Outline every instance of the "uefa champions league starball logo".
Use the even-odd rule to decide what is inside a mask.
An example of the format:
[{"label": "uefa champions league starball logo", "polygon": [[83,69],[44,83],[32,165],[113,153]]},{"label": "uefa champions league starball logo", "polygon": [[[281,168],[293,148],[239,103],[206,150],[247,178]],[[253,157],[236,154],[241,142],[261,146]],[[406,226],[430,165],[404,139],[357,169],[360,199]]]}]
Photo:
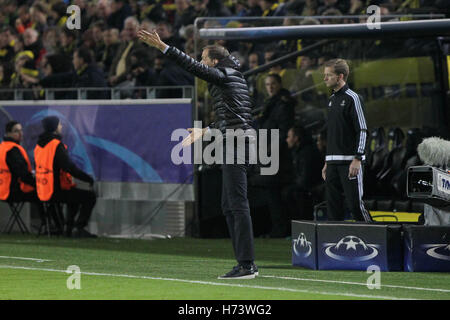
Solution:
[{"label": "uefa champions league starball logo", "polygon": [[361,238],[351,235],[347,235],[341,239],[336,243],[324,243],[323,245],[325,249],[325,254],[330,257],[336,260],[343,261],[366,261],[372,259],[378,255],[378,245],[374,244],[366,244]]},{"label": "uefa champions league starball logo", "polygon": [[421,246],[426,250],[426,254],[431,257],[441,260],[443,260],[450,261],[450,244],[426,244]]},{"label": "uefa champions league starball logo", "polygon": [[295,254],[299,257],[306,258],[310,256],[312,252],[311,242],[307,240],[305,235],[304,233],[300,233],[298,237],[298,238],[293,240],[293,250]]}]

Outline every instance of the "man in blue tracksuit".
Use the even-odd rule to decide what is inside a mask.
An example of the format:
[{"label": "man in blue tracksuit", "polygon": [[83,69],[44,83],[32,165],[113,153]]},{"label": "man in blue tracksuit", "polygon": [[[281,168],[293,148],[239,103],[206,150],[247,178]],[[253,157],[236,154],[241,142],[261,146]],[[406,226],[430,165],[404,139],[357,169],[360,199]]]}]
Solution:
[{"label": "man in blue tracksuit", "polygon": [[354,220],[372,222],[369,212],[365,209],[362,199],[363,193],[363,171],[362,164],[365,160],[365,149],[367,137],[367,126],[364,114],[364,108],[362,100],[359,95],[350,89],[346,83],[349,72],[348,63],[342,59],[332,59],[325,64],[324,75],[324,82],[333,92],[328,102],[327,147],[325,164],[322,170],[322,177],[326,181],[327,213],[329,220],[336,221],[343,221],[345,216],[343,194],[348,208],[351,212]]}]

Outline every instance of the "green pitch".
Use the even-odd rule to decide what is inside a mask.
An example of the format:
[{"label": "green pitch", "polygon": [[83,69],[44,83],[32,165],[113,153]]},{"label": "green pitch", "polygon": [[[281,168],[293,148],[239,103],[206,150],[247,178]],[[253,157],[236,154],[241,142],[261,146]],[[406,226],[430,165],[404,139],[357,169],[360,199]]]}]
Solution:
[{"label": "green pitch", "polygon": [[[235,264],[229,239],[204,239],[178,238],[162,240],[139,240],[106,238],[92,239],[74,239],[13,235],[0,235],[0,299],[163,299],[176,300],[243,299],[247,300],[334,299],[450,299],[450,273],[416,273],[398,272],[380,273],[381,289],[368,289],[367,282],[371,275],[363,271],[315,271],[291,266],[291,244],[290,240],[255,239],[255,249],[260,276],[252,280],[217,280],[218,276],[228,271]],[[77,266],[81,274],[65,272],[69,266]]]}]

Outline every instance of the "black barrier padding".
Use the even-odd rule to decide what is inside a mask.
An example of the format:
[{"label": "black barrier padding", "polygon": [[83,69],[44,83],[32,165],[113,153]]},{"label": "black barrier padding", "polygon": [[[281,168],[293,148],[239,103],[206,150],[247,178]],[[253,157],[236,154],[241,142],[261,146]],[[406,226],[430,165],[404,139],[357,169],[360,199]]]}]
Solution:
[{"label": "black barrier padding", "polygon": [[404,265],[404,270],[412,272],[450,272],[450,226],[410,226],[406,225],[403,227],[404,233],[404,254],[405,258]]}]

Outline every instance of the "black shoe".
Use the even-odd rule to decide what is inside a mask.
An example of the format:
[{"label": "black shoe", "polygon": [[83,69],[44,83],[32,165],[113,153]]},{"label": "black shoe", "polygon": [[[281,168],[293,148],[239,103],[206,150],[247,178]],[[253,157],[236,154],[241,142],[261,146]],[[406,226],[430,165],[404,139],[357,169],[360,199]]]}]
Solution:
[{"label": "black shoe", "polygon": [[231,271],[222,276],[219,276],[218,279],[254,279],[255,277],[255,273],[253,268],[252,266],[249,270],[240,265],[234,267]]},{"label": "black shoe", "polygon": [[73,235],[74,237],[81,238],[97,238],[97,235],[92,234],[87,231],[88,230],[82,229],[77,228],[74,232]]},{"label": "black shoe", "polygon": [[252,266],[252,268],[256,277],[257,276],[259,275],[258,266],[257,268],[256,264],[253,263]]}]

